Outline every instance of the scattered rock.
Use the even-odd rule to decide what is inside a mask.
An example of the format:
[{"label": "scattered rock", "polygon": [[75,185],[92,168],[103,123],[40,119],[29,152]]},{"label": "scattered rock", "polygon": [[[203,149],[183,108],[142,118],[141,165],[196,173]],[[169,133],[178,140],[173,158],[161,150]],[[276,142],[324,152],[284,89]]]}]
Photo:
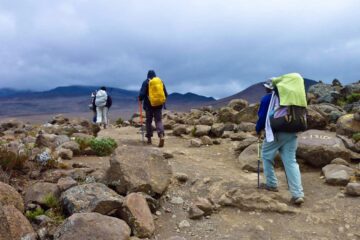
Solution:
[{"label": "scattered rock", "polygon": [[69,177],[64,177],[66,178],[60,178],[58,181],[57,185],[59,188],[61,192],[66,191],[68,189],[77,185],[77,183],[73,178]]},{"label": "scattered rock", "polygon": [[182,205],[184,202],[183,198],[179,197],[172,197],[171,201],[169,202],[176,205]]},{"label": "scattered rock", "polygon": [[350,177],[353,173],[353,169],[343,165],[334,164],[330,164],[322,168],[322,171],[325,177],[326,181],[326,183],[333,185],[341,185],[346,186],[350,179]]},{"label": "scattered rock", "polygon": [[196,125],[195,128],[194,134],[192,134],[196,137],[200,137],[209,135],[211,128],[211,126],[203,125]]},{"label": "scattered rock", "polygon": [[256,127],[256,124],[254,123],[246,122],[242,122],[238,125],[237,129],[240,131],[247,132],[254,132]]},{"label": "scattered rock", "polygon": [[342,135],[344,135],[352,137],[353,134],[360,132],[360,122],[355,120],[354,118],[354,114],[348,114],[339,118],[339,119],[337,122],[337,134]]},{"label": "scattered rock", "polygon": [[337,158],[333,160],[332,159],[331,164],[344,165],[348,167],[350,167],[350,164],[348,162],[341,158]]},{"label": "scattered rock", "polygon": [[222,123],[216,123],[214,124],[213,124],[211,128],[210,133],[211,136],[219,138],[220,137],[223,135],[225,129],[225,125]]},{"label": "scattered rock", "polygon": [[257,138],[255,137],[251,137],[253,138],[248,138],[242,141],[238,142],[237,141],[235,148],[234,147],[235,152],[240,153],[249,146],[257,142]]},{"label": "scattered rock", "polygon": [[57,150],[57,153],[60,158],[66,160],[71,160],[73,157],[73,152],[69,149],[68,149],[61,148]]},{"label": "scattered rock", "polygon": [[155,227],[152,215],[150,210],[145,199],[141,194],[136,193],[132,193],[125,197],[123,207],[121,210],[121,218],[125,220],[131,228],[135,236],[142,238],[151,237],[155,231]]},{"label": "scattered rock", "polygon": [[199,219],[205,215],[204,211],[203,211],[197,207],[196,206],[192,206],[189,208],[188,215],[189,213],[189,218],[192,219]]},{"label": "scattered rock", "polygon": [[28,187],[25,194],[25,202],[26,204],[31,203],[36,203],[41,205],[45,205],[47,201],[45,201],[47,196],[52,196],[58,199],[60,195],[60,190],[58,186],[56,184],[44,182],[38,182]]},{"label": "scattered rock", "polygon": [[319,113],[316,107],[313,106],[315,105],[309,105],[307,108],[307,124],[308,129],[315,129],[322,130],[326,128],[327,124],[327,120],[324,116]]},{"label": "scattered rock", "polygon": [[184,220],[179,223],[179,227],[180,229],[189,228],[190,227],[190,223],[186,220]]},{"label": "scattered rock", "polygon": [[207,199],[205,198],[199,198],[201,197],[197,198],[195,202],[194,203],[195,206],[204,212],[205,215],[211,215],[214,209],[214,207],[212,203]]},{"label": "scattered rock", "polygon": [[348,183],[346,187],[346,194],[350,195],[351,196],[360,196],[360,183]]},{"label": "scattered rock", "polygon": [[184,183],[188,181],[189,179],[188,175],[184,173],[175,173],[175,176],[174,176],[179,182]]},{"label": "scattered rock", "polygon": [[259,104],[252,104],[238,112],[235,117],[235,121],[238,125],[239,124],[242,122],[247,122],[256,123],[258,118],[258,112]]},{"label": "scattered rock", "polygon": [[129,240],[131,231],[129,227],[124,221],[117,218],[107,216],[97,213],[76,213],[66,219],[62,225],[58,229],[54,235],[54,240],[69,240],[80,239],[95,240],[99,239],[114,240]]},{"label": "scattered rock", "polygon": [[206,115],[202,115],[204,116],[201,116],[199,120],[199,124],[204,125],[212,126],[213,125],[215,121],[213,116]]},{"label": "scattered rock", "polygon": [[106,184],[115,188],[118,193],[123,194],[134,192],[143,192],[152,196],[156,194],[161,195],[167,188],[172,177],[172,170],[168,160],[166,160],[158,150],[148,148],[144,148],[140,151],[135,147],[128,146],[126,147],[118,147],[110,160],[110,166],[106,173],[104,180]]},{"label": "scattered rock", "polygon": [[202,135],[201,140],[202,145],[213,145],[213,143],[212,139],[208,136],[203,136]]},{"label": "scattered rock", "polygon": [[74,141],[68,141],[70,142],[66,142],[60,145],[60,148],[67,149],[68,149],[72,151],[74,155],[79,155],[80,153],[80,147],[78,143]]},{"label": "scattered rock", "polygon": [[193,147],[201,147],[202,143],[202,141],[200,139],[196,138],[195,139],[191,139],[190,142],[190,146]]},{"label": "scattered rock", "polygon": [[[30,223],[27,219],[17,208],[12,205],[8,205],[4,206],[0,204],[0,240],[16,240],[23,239],[23,237],[30,237],[36,235]],[[33,237],[29,239],[34,239]]]},{"label": "scattered rock", "polygon": [[7,184],[2,182],[0,182],[0,204],[5,206],[6,205],[14,205],[20,212],[24,212],[24,205],[23,200],[21,196],[14,188]]},{"label": "scattered rock", "polygon": [[228,107],[229,107],[237,111],[240,111],[245,108],[248,107],[249,104],[248,101],[247,101],[243,99],[233,99],[229,102]]},{"label": "scattered rock", "polygon": [[66,212],[70,214],[86,212],[97,212],[105,215],[109,215],[113,213],[122,206],[124,199],[114,191],[107,187],[103,184],[99,183],[91,183],[89,184],[85,184],[73,187],[62,193],[61,198],[61,202]]},{"label": "scattered rock", "polygon": [[237,111],[236,111],[229,107],[223,107],[222,109],[221,107],[218,113],[218,121],[224,123],[229,123],[227,122],[234,123],[236,119],[236,117]]},{"label": "scattered rock", "polygon": [[[249,146],[244,150],[241,153],[238,158],[238,162],[241,169],[253,172],[257,172],[258,170],[258,158],[259,160],[258,152],[258,144],[256,143]],[[261,162],[260,160],[260,170],[262,173],[263,169],[262,160]]]},{"label": "scattered rock", "polygon": [[186,125],[176,125],[173,130],[173,134],[176,136],[180,136],[184,134],[188,134],[188,131]]},{"label": "scattered rock", "polygon": [[322,167],[328,164],[336,157],[342,158],[347,161],[350,160],[351,153],[346,148],[341,139],[337,138],[335,133],[330,132],[326,131],[314,130],[308,130],[298,135],[298,143],[297,156],[302,159],[306,162],[313,166],[318,167]]},{"label": "scattered rock", "polygon": [[167,239],[168,240],[188,240],[186,238],[177,236],[174,236]]}]

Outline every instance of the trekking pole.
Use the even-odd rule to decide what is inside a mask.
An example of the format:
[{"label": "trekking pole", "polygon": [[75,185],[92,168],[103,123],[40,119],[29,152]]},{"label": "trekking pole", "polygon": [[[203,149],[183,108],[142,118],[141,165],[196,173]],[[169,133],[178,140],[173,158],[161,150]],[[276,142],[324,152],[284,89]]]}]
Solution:
[{"label": "trekking pole", "polygon": [[259,190],[260,187],[260,166],[261,150],[261,140],[259,136],[258,141],[258,160],[257,164],[258,162],[257,167],[257,184]]},{"label": "trekking pole", "polygon": [[145,143],[144,136],[144,131],[143,120],[142,107],[142,103],[140,99],[138,101],[139,105],[140,121],[141,127],[140,131],[141,131],[142,138],[142,142]]}]

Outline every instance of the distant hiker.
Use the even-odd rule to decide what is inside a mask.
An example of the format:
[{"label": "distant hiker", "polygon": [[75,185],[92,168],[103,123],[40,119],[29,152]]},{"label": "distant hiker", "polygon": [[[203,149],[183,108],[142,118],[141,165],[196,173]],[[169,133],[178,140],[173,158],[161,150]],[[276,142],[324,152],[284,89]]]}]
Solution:
[{"label": "distant hiker", "polygon": [[109,107],[107,103],[108,103],[108,95],[106,91],[106,87],[101,87],[96,93],[95,101],[97,118],[95,122],[101,126],[102,124],[104,128],[106,128],[108,124],[108,113]]},{"label": "distant hiker", "polygon": [[159,143],[159,147],[163,147],[165,142],[164,135],[164,129],[162,121],[162,109],[166,101],[168,95],[165,86],[160,78],[156,76],[155,72],[153,70],[149,70],[147,75],[147,79],[143,83],[139,95],[139,101],[143,101],[143,108],[146,113],[146,131],[147,143],[150,144],[152,143],[151,139],[153,136],[152,122],[154,118],[158,136],[160,140]]},{"label": "distant hiker", "polygon": [[[296,132],[304,130],[306,126],[306,116],[302,115],[304,112],[299,113],[297,109],[305,109],[307,104],[304,84],[304,80],[300,75],[296,74],[288,74],[277,78],[273,78],[271,82],[268,82],[264,85],[268,93],[262,98],[258,114],[259,118],[256,125],[256,132],[260,138],[261,130],[265,129],[265,139],[262,146],[262,158],[266,183],[262,183],[261,187],[269,191],[278,191],[277,179],[275,175],[274,166],[274,158],[279,151],[285,169],[289,190],[292,196],[291,203],[301,205],[304,201],[304,194],[301,179],[300,169],[296,159],[297,139]],[[269,92],[274,89],[271,94]]]},{"label": "distant hiker", "polygon": [[95,91],[91,93],[91,101],[89,105],[89,108],[92,112],[93,110],[93,117],[92,119],[93,123],[96,123],[97,118],[95,101],[96,95],[96,91]]}]

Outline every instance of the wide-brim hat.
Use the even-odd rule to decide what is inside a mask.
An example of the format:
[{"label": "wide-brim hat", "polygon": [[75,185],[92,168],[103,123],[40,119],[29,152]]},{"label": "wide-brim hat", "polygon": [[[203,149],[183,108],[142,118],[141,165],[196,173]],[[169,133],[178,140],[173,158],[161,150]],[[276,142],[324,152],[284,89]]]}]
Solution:
[{"label": "wide-brim hat", "polygon": [[264,87],[268,89],[273,90],[274,88],[272,84],[272,80],[269,80],[263,84]]}]

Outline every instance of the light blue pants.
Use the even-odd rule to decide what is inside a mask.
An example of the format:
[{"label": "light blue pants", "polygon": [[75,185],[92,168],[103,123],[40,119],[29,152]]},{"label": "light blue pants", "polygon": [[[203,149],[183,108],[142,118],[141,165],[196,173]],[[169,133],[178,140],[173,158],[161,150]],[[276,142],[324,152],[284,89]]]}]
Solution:
[{"label": "light blue pants", "polygon": [[265,139],[262,146],[262,157],[264,170],[264,174],[266,179],[266,184],[271,187],[277,187],[277,179],[275,175],[274,164],[274,159],[278,151],[279,151],[283,164],[285,168],[285,172],[287,177],[288,184],[291,195],[296,198],[300,197],[304,197],[299,166],[296,160],[297,138],[296,133],[288,133],[282,132],[280,133],[274,133],[274,142],[268,142],[267,143]]}]

